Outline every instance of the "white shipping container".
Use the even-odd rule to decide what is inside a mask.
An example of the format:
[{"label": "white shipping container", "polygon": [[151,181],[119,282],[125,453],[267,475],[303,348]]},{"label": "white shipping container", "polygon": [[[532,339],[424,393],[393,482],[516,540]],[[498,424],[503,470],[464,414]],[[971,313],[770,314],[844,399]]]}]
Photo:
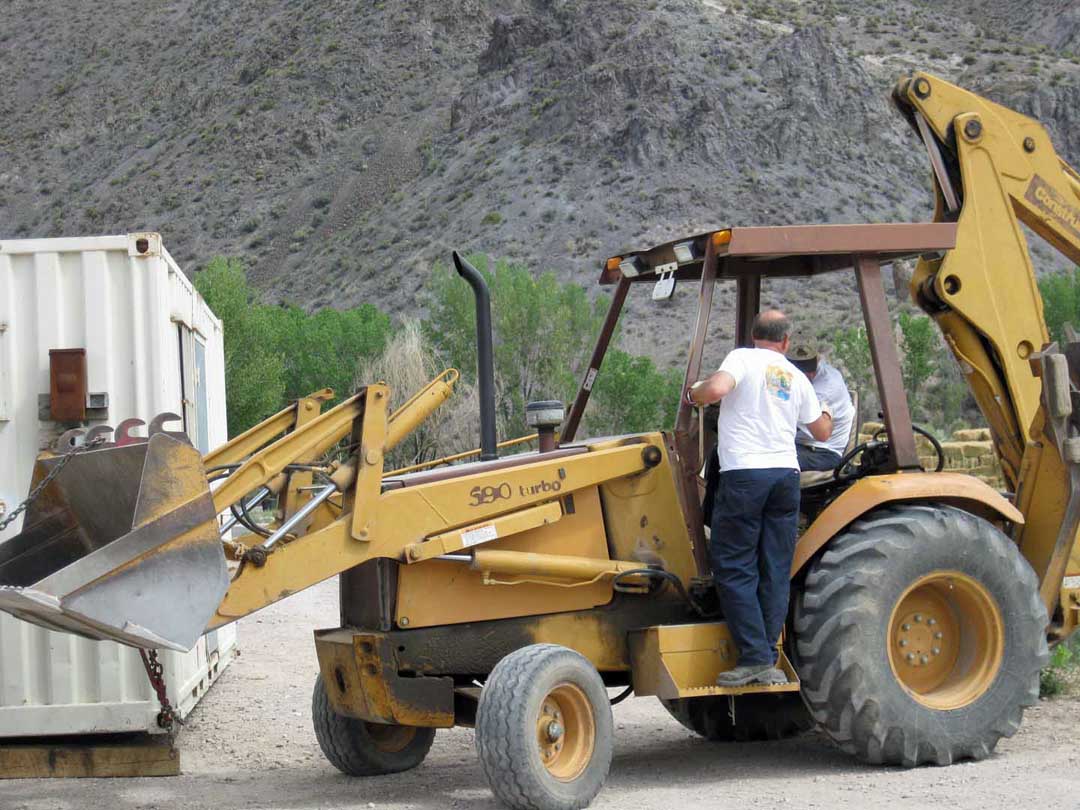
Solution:
[{"label": "white shipping container", "polygon": [[[85,348],[90,405],[102,406],[88,410],[86,426],[117,423],[134,416],[146,421],[166,410],[181,415],[194,445],[204,452],[226,441],[223,327],[152,232],[119,236],[0,241],[0,517],[18,505],[27,494],[35,458],[69,426],[49,421],[49,349]],[[0,737],[131,731],[156,731],[157,702],[135,648],[49,631],[0,613]],[[160,652],[170,700],[186,715],[233,656],[236,640],[234,625],[204,636],[190,653]],[[21,517],[0,534],[0,543],[21,531]]]}]

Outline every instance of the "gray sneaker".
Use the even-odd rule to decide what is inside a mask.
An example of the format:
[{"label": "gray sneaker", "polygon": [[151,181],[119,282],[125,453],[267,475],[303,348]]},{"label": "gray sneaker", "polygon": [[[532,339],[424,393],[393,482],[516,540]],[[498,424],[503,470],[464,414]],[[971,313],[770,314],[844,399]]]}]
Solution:
[{"label": "gray sneaker", "polygon": [[743,686],[756,681],[774,668],[767,664],[759,664],[757,665],[740,665],[719,674],[716,680],[717,685],[723,687],[734,687]]},{"label": "gray sneaker", "polygon": [[779,685],[788,683],[788,679],[785,673],[780,669],[776,667],[771,667],[755,678],[753,682],[765,685]]}]

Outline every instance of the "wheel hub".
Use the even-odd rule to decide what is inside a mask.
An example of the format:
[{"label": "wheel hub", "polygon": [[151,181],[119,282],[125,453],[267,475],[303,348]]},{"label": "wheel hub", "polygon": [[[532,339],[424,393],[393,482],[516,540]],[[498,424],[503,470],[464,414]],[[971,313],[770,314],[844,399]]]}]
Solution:
[{"label": "wheel hub", "polygon": [[990,687],[1000,667],[1004,646],[1003,624],[998,606],[982,584],[962,573],[942,571],[921,577],[907,589],[896,603],[889,624],[889,659],[894,673],[901,684],[917,701],[934,709],[956,709],[973,702]]},{"label": "wheel hub", "polygon": [[595,746],[596,729],[592,713],[586,694],[577,686],[570,683],[563,683],[551,690],[542,702],[536,726],[538,743],[543,764],[553,776],[561,781],[572,781],[584,771],[590,760]]},{"label": "wheel hub", "polygon": [[416,735],[417,728],[409,726],[380,724],[380,723],[365,722],[365,727],[376,748],[387,753],[397,753],[405,749]]},{"label": "wheel hub", "polygon": [[918,609],[909,609],[894,626],[893,642],[902,657],[902,666],[920,670],[917,674],[913,673],[909,677],[924,682],[935,681],[954,667],[959,650],[956,622],[946,602],[929,589],[921,589],[916,593],[909,594],[907,601]]}]

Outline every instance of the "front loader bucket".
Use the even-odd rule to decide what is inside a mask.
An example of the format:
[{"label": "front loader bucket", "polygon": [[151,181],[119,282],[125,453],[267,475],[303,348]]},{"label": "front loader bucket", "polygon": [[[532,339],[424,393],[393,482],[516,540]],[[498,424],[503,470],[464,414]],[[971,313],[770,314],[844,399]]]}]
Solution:
[{"label": "front loader bucket", "polygon": [[[92,450],[73,456],[28,509],[20,535],[0,544],[0,610],[48,628],[144,648],[192,649],[227,591],[228,579],[213,503],[198,450],[164,433],[156,433],[147,442]],[[61,457],[39,459],[34,472],[34,485],[62,461]]]}]

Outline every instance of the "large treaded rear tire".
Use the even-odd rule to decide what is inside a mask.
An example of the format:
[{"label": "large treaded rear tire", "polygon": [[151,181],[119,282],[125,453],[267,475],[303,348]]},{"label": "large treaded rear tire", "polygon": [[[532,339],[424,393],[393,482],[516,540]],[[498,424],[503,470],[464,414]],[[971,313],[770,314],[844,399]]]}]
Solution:
[{"label": "large treaded rear tire", "polygon": [[371,723],[338,714],[333,709],[329,701],[321,673],[316,679],[312,701],[312,716],[315,735],[327,760],[345,774],[352,776],[372,776],[401,772],[418,766],[425,758],[434,740],[435,728],[393,726]]},{"label": "large treaded rear tire", "polygon": [[[608,695],[600,675],[588,660],[573,650],[555,644],[537,644],[521,648],[504,657],[491,672],[482,691],[477,710],[475,736],[481,767],[496,798],[514,810],[578,810],[587,806],[602,788],[610,767],[613,750],[613,721]],[[559,693],[575,695],[580,723],[573,723],[565,707],[562,713],[565,728],[564,747],[550,759],[545,759],[545,750],[538,738],[538,728],[544,725],[552,698],[558,700]],[[560,773],[558,758],[573,751],[580,752],[567,772]],[[586,733],[570,733],[587,728]]]},{"label": "large treaded rear tire", "polygon": [[676,721],[691,731],[711,741],[726,742],[748,742],[786,739],[813,728],[813,721],[797,691],[777,694],[748,694],[735,697],[735,724],[731,722],[729,697],[716,696],[660,701]]},{"label": "large treaded rear tire", "polygon": [[[989,755],[1001,737],[1010,737],[1020,725],[1023,709],[1038,700],[1039,674],[1047,659],[1046,612],[1039,598],[1037,578],[1012,541],[988,522],[954,507],[906,505],[876,510],[834,539],[811,570],[796,604],[795,632],[803,694],[814,719],[843,750],[871,763],[911,766],[927,763],[943,765],[965,758],[980,759]],[[944,575],[938,572],[956,572],[984,593],[999,608],[1001,632],[995,635],[1001,665],[988,668],[970,697],[939,707],[926,705],[927,697],[905,687],[896,661],[908,651],[894,635],[900,602],[920,581]],[[971,646],[970,633],[957,667],[992,644]]]}]

